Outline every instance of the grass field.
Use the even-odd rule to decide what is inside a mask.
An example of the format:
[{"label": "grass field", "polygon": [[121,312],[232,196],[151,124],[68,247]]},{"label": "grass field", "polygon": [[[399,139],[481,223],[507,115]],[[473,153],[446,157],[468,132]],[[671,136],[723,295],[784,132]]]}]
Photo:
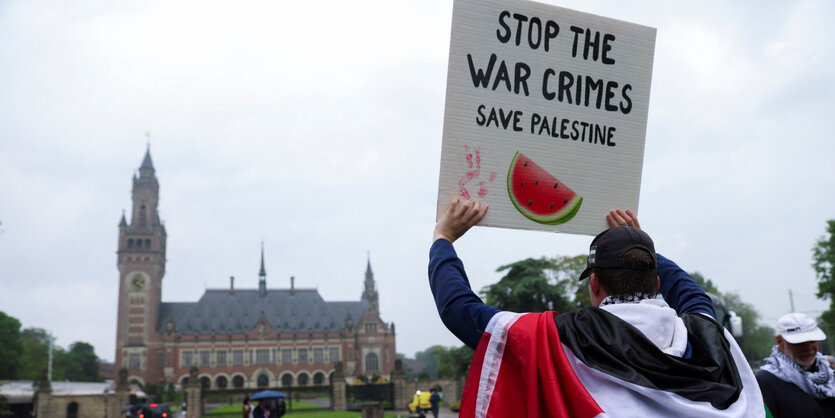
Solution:
[{"label": "grass field", "polygon": [[[293,411],[288,412],[284,417],[293,418],[357,418],[361,417],[361,412],[345,411],[329,411],[323,410],[315,404],[303,401],[293,401]],[[237,418],[241,417],[241,404],[233,404],[219,407],[205,415],[214,418]],[[384,418],[396,418],[405,417],[405,415],[386,413]]]},{"label": "grass field", "polygon": [[[310,411],[308,412],[294,412],[288,413],[283,417],[292,418],[361,418],[362,414],[360,412],[344,411]],[[241,416],[240,408],[234,412],[218,414],[210,413],[206,415],[215,418],[240,418]],[[387,418],[405,418],[406,415],[386,413],[383,417]]]}]

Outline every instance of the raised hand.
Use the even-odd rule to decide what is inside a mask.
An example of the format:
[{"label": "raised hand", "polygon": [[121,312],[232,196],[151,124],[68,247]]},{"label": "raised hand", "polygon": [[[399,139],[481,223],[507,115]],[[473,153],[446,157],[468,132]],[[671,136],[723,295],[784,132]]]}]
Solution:
[{"label": "raised hand", "polygon": [[462,200],[454,197],[439,218],[434,230],[433,241],[443,238],[453,243],[484,217],[487,211],[488,207],[475,200]]},{"label": "raised hand", "polygon": [[637,217],[632,211],[628,210],[615,209],[609,212],[606,217],[607,222],[610,227],[614,227],[624,225],[634,227],[640,229],[640,225]]}]

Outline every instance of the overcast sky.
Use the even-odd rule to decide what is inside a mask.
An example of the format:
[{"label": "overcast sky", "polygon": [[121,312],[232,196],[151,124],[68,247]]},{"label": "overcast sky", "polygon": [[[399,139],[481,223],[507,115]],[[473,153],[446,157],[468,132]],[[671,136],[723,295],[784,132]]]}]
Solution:
[{"label": "overcast sky", "polygon": [[[268,288],[288,287],[292,275],[298,287],[317,288],[326,300],[359,300],[368,253],[379,289],[382,318],[397,325],[397,351],[409,355],[434,344],[461,345],[439,321],[427,284],[426,267],[435,215],[452,1],[281,2],[0,0],[0,309],[30,327],[47,328],[64,348],[76,340],[90,342],[103,359],[114,359],[118,278],[115,255],[120,215],[131,206],[131,179],[145,154],[147,130],[161,191],[160,211],[169,235],[163,301],[197,301],[206,288],[227,288],[232,275],[238,287],[257,287],[260,247],[264,240]],[[699,271],[725,292],[738,292],[760,311],[767,326],[790,309],[789,290],[793,291],[796,310],[818,315],[827,304],[815,299],[816,284],[810,250],[835,212],[833,116],[835,112],[835,24],[835,3],[828,1],[760,1],[640,2],[548,0],[561,6],[655,27],[657,35],[639,213],[642,225],[655,239],[657,249],[689,271]],[[529,257],[584,254],[592,237],[477,227],[456,244],[476,290],[500,279],[496,267]]]}]

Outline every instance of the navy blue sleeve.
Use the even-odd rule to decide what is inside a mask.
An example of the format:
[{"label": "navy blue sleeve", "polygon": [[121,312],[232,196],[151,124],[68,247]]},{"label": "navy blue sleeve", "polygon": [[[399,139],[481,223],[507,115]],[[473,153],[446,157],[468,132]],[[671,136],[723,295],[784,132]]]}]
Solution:
[{"label": "navy blue sleeve", "polygon": [[472,291],[462,262],[458,257],[451,242],[444,239],[437,239],[430,248],[430,258],[428,270],[429,282],[440,317],[447,328],[466,345],[475,350],[482,335],[487,325],[494,314],[501,310],[484,304],[482,300]]},{"label": "navy blue sleeve", "polygon": [[710,298],[692,278],[692,277],[673,262],[660,254],[657,254],[658,267],[657,271],[660,278],[661,292],[665,300],[669,306],[676,310],[678,314],[693,312],[704,313],[709,315],[715,319],[716,315],[714,309],[713,304]]}]

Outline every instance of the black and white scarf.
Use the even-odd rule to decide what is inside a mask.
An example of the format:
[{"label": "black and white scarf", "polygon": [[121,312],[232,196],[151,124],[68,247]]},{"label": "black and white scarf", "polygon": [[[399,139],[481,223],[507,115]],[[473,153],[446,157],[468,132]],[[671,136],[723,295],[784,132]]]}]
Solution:
[{"label": "black and white scarf", "polygon": [[608,296],[602,301],[600,306],[622,303],[637,303],[645,299],[649,299],[655,296],[642,293],[635,293],[637,294],[632,294],[620,296]]},{"label": "black and white scarf", "polygon": [[830,398],[835,397],[835,377],[831,368],[823,355],[819,351],[816,355],[814,367],[809,370],[817,370],[815,371],[807,371],[780,351],[777,345],[773,345],[771,356],[765,358],[766,363],[761,369],[770,373],[784,381],[794,384],[806,393],[818,399]]}]

